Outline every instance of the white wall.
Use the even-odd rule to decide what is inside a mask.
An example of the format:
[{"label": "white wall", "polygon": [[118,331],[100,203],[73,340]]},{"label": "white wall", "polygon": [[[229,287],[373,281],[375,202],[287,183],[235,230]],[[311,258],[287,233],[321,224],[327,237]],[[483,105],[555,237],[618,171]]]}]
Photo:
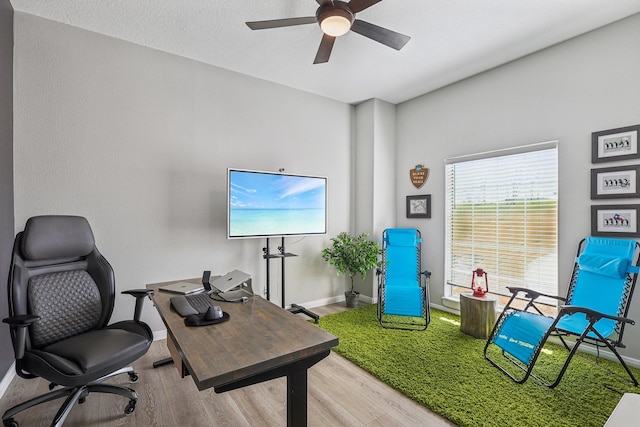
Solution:
[{"label": "white wall", "polygon": [[[383,230],[396,225],[396,213],[394,207],[394,202],[396,167],[396,106],[387,102],[376,99],[374,113],[374,153],[372,166],[373,200],[372,212],[373,222],[371,229],[377,239],[381,239]],[[362,183],[362,187],[367,188],[366,183]]]},{"label": "white wall", "polygon": [[[354,178],[355,182],[354,197],[354,215],[352,232],[356,234],[368,233],[370,239],[380,241],[384,229],[395,226],[394,192],[395,180],[395,151],[396,147],[395,138],[396,127],[395,118],[395,105],[376,99],[372,99],[355,106],[355,126],[356,130],[354,140],[355,149],[354,154]],[[362,280],[357,276],[354,283],[357,290],[374,301],[377,295],[377,279],[373,271]]]},{"label": "white wall", "polygon": [[[220,274],[237,267],[254,275],[254,291],[262,293],[265,281],[264,240],[226,240],[226,168],[233,167],[323,175],[329,178],[329,237],[290,238],[286,240],[287,251],[300,255],[286,261],[286,304],[321,300],[338,295],[347,285],[319,256],[329,238],[350,226],[351,106],[37,17],[15,13],[14,118],[15,231],[21,230],[29,216],[44,214],[74,214],[86,216],[92,225],[99,249],[115,267],[118,291],[144,286],[148,283],[200,276],[205,268]],[[116,320],[132,316],[133,299],[119,295],[114,316]],[[272,260],[272,301],[280,303],[280,263]],[[148,303],[142,316],[157,331],[165,329],[154,309]],[[273,252],[280,243],[278,239],[271,242]]]},{"label": "white wall", "polygon": [[[625,164],[623,163],[591,165],[591,132],[640,124],[640,14],[466,80],[397,106],[397,173],[396,200],[398,223],[403,226],[417,226],[423,233],[423,265],[432,271],[431,298],[436,303],[441,303],[444,275],[444,158],[552,140],[559,140],[559,273],[560,293],[565,294],[577,245],[580,239],[590,234],[590,205],[600,203],[590,201],[590,168]],[[424,220],[406,219],[404,213],[404,195],[421,193],[432,194],[432,218]],[[408,171],[421,162],[431,169],[429,180],[421,190],[417,192],[408,179]],[[626,354],[640,360],[640,325],[628,328]],[[636,295],[630,317],[640,322],[640,295]],[[640,200],[621,201],[615,202],[636,203]]]},{"label": "white wall", "polygon": [[[13,231],[14,223],[13,168],[13,29],[13,9],[8,0],[0,0],[0,279],[0,295],[7,295],[7,281],[14,237]],[[13,348],[10,344],[10,330],[7,326],[0,328],[0,373],[6,372],[13,362]],[[8,303],[7,298],[3,297],[0,301],[0,318],[9,317]],[[2,391],[2,382],[0,382],[0,394]]]}]

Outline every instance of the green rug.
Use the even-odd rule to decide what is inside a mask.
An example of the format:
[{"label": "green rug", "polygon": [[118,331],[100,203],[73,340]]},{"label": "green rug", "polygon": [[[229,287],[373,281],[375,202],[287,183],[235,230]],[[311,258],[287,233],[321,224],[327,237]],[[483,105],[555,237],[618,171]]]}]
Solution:
[{"label": "green rug", "polygon": [[[485,360],[483,354],[485,340],[476,339],[459,332],[459,317],[432,308],[430,326],[423,332],[382,329],[377,320],[375,304],[322,317],[318,326],[338,337],[340,342],[334,351],[348,359],[412,399],[460,426],[603,426],[622,395],[605,387],[609,386],[620,392],[640,392],[637,388],[578,357],[574,357],[560,385],[553,389],[548,389],[531,378],[523,385],[517,385]],[[547,368],[557,372],[566,358],[566,352],[561,346],[547,345],[538,362],[543,376]],[[600,363],[621,374],[627,375],[618,363],[598,359]],[[635,375],[640,379],[640,370],[633,369]]]}]

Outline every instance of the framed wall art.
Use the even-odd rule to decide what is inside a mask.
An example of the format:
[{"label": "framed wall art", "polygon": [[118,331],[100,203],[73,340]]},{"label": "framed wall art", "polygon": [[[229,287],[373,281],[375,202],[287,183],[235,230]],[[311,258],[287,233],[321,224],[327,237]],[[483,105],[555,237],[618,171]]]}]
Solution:
[{"label": "framed wall art", "polygon": [[406,218],[431,218],[431,195],[416,195],[412,196],[406,196]]},{"label": "framed wall art", "polygon": [[640,125],[619,128],[601,131],[592,133],[592,163],[607,162],[640,158],[640,152],[638,149],[638,135],[640,131]]},{"label": "framed wall art", "polygon": [[640,236],[638,232],[638,221],[640,205],[595,205],[591,206],[591,233],[593,236],[616,237],[636,237]]},{"label": "framed wall art", "polygon": [[618,167],[591,169],[591,199],[635,198],[640,197],[640,165],[632,165]]}]

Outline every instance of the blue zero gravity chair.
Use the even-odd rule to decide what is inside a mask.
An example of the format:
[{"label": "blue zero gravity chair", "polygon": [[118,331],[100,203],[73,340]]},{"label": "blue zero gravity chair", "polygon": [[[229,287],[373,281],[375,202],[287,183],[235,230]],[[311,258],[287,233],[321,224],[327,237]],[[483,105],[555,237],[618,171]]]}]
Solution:
[{"label": "blue zero gravity chair", "polygon": [[426,330],[430,320],[428,281],[430,271],[421,271],[421,236],[419,230],[410,228],[385,229],[382,238],[382,267],[377,270],[378,280],[378,319],[381,325],[386,328],[412,330]]},{"label": "blue zero gravity chair", "polygon": [[[496,324],[485,346],[484,353],[487,360],[517,383],[524,383],[530,375],[551,389],[558,385],[578,347],[584,342],[595,346],[597,350],[606,347],[613,353],[629,375],[632,385],[637,386],[638,382],[616,349],[625,347],[622,341],[625,325],[636,323],[626,317],[628,312],[638,272],[638,243],[633,240],[588,237],[580,242],[566,298],[547,295],[531,290],[513,287],[509,288],[512,296]],[[558,337],[568,352],[567,358],[555,380],[548,381],[531,373],[545,343],[550,336]],[[541,296],[562,301],[556,318],[544,316],[535,304],[535,300]],[[512,303],[521,292],[525,298],[523,309],[513,308]],[[520,369],[506,370],[505,359]],[[567,341],[568,336],[574,341],[573,345]],[[497,364],[498,358],[503,363]],[[504,358],[499,358],[500,352]],[[525,374],[519,375],[519,370]]]}]

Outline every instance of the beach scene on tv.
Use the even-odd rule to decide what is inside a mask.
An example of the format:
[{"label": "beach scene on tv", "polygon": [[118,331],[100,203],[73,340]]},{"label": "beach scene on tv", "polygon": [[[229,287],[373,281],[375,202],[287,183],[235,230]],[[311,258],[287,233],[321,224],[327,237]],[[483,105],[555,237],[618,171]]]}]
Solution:
[{"label": "beach scene on tv", "polygon": [[229,222],[228,227],[229,237],[252,237],[321,234],[326,233],[326,178],[248,171],[229,170]]}]

